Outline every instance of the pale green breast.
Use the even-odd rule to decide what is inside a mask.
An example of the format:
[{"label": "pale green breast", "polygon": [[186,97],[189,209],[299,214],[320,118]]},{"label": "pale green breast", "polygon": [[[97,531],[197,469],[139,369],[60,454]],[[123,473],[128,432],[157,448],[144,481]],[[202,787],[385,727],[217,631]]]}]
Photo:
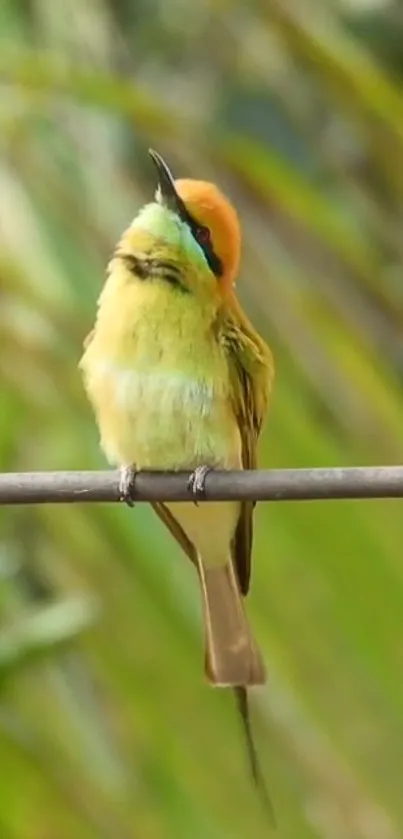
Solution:
[{"label": "pale green breast", "polygon": [[131,343],[115,326],[113,341],[102,341],[102,326],[97,330],[86,362],[87,389],[96,411],[103,449],[111,462],[119,464],[135,464],[138,468],[167,469],[191,468],[199,464],[227,467],[240,465],[240,434],[231,406],[228,364],[223,347],[214,337],[205,313],[191,296],[178,294],[173,306],[172,294],[157,288],[155,301],[151,295],[140,295],[131,317],[124,322],[130,324]]}]

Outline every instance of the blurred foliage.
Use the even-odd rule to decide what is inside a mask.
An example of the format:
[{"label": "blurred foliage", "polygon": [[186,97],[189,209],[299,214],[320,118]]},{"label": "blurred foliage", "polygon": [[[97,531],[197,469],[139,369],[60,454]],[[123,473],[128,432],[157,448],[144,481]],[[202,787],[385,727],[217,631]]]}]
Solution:
[{"label": "blurred foliage", "polygon": [[[245,238],[239,294],[252,318],[274,347],[277,379],[270,420],[261,448],[261,464],[276,467],[392,463],[402,458],[403,376],[403,97],[403,17],[400,2],[321,0],[220,0],[96,0],[55,3],[50,0],[2,0],[0,7],[0,377],[0,450],[2,470],[102,468],[95,428],[76,368],[111,251],[120,232],[154,190],[154,172],[145,151],[150,144],[166,156],[176,174],[215,179],[239,207]],[[267,822],[247,778],[241,738],[231,696],[203,685],[198,592],[192,571],[148,508],[139,504],[133,513],[113,505],[2,509],[0,539],[0,834],[4,839],[182,837],[267,836]],[[253,696],[253,725],[279,820],[278,836],[302,839],[399,839],[403,831],[403,680],[403,585],[401,501],[259,505],[257,518],[253,588],[248,607],[269,664],[269,685]]]}]

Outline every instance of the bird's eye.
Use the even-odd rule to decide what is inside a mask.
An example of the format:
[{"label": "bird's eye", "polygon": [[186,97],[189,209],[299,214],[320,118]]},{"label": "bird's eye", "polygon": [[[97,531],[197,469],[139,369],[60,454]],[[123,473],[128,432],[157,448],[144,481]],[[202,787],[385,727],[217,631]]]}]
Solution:
[{"label": "bird's eye", "polygon": [[207,227],[201,226],[197,228],[197,238],[200,244],[204,246],[210,244],[211,240],[211,236],[210,231]]}]

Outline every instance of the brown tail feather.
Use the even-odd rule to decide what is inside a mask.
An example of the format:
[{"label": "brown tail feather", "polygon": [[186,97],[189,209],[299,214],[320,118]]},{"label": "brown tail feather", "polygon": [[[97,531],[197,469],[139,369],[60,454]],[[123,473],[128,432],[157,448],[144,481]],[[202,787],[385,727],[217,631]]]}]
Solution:
[{"label": "brown tail feather", "polygon": [[198,558],[200,576],[203,594],[206,634],[206,675],[212,684],[220,686],[250,686],[266,683],[266,673],[262,658],[252,636],[246,617],[233,566],[230,558],[225,565],[205,567],[201,558]]}]

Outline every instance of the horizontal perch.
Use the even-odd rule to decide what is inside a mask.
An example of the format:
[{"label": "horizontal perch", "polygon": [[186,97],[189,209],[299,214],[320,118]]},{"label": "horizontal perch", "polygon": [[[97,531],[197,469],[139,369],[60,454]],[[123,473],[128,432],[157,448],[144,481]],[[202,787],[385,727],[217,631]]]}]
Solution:
[{"label": "horizontal perch", "polygon": [[[266,501],[383,498],[403,497],[403,466],[370,466],[372,467],[324,468],[242,471],[210,471],[206,478],[206,500],[247,500]],[[120,500],[118,471],[75,472],[0,473],[0,504],[64,503],[79,502],[115,502]],[[177,501],[190,500],[188,486],[189,472],[149,472],[143,471],[136,476],[133,497],[134,501]]]}]

